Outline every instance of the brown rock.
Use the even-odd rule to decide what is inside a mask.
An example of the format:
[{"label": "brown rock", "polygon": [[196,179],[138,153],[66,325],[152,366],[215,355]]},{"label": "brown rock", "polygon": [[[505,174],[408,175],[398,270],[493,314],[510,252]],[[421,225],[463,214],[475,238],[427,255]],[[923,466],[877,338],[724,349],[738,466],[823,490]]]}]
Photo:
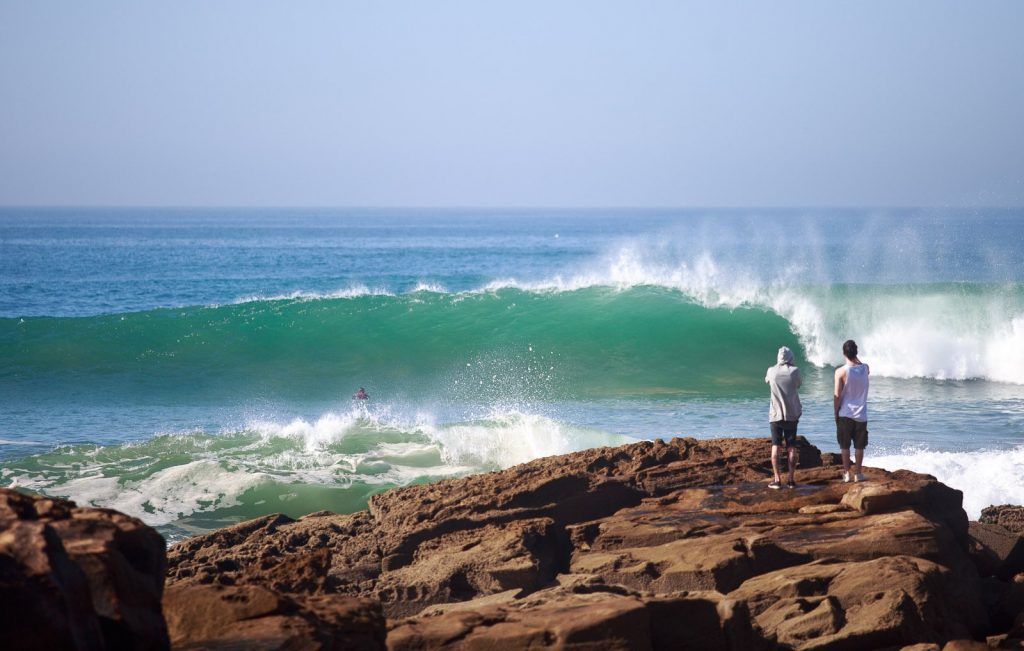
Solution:
[{"label": "brown rock", "polygon": [[653,649],[713,649],[728,650],[751,649],[760,646],[761,640],[756,640],[751,625],[749,612],[745,604],[727,599],[717,592],[695,592],[663,596],[641,597],[651,614],[652,626],[651,636]]},{"label": "brown rock", "polygon": [[1024,534],[1024,506],[1014,505],[1002,505],[998,506],[990,506],[983,509],[979,518],[979,522],[985,524],[999,525],[1011,532],[1019,534]]},{"label": "brown rock", "polygon": [[972,556],[982,576],[995,576],[1005,581],[1024,571],[1024,537],[1010,531],[998,524],[986,524],[978,522],[971,522],[969,528]]},{"label": "brown rock", "polygon": [[990,647],[986,642],[982,642],[971,639],[961,639],[957,640],[953,640],[947,643],[942,647],[942,651],[989,651]]},{"label": "brown rock", "polygon": [[297,649],[369,651],[383,649],[385,632],[383,617],[378,603],[368,600],[338,595],[288,598],[260,586],[180,585],[168,588],[164,601],[164,610],[171,641],[175,649],[185,650],[233,648],[271,651]]},{"label": "brown rock", "polygon": [[51,525],[60,537],[70,557],[86,574],[94,607],[108,647],[123,649],[156,649],[166,645],[167,637],[160,607],[166,568],[166,547],[163,538],[154,530],[136,519],[109,509],[74,508],[69,518],[52,521]]},{"label": "brown rock", "polygon": [[[0,631],[4,644],[16,649],[36,650],[63,649],[103,649],[104,645],[99,623],[93,608],[86,578],[81,569],[70,560],[57,534],[42,521],[0,521]],[[0,509],[5,510],[11,496],[0,493]]]},{"label": "brown rock", "polygon": [[[570,525],[608,516],[621,509],[639,504],[643,498],[671,493],[681,487],[763,480],[770,468],[768,440],[728,439],[705,441],[677,439],[590,450],[538,460],[499,472],[388,491],[372,497],[369,511],[346,516],[319,513],[296,522],[277,514],[183,542],[169,549],[169,583],[269,584],[273,569],[290,558],[329,548],[331,563],[319,580],[305,580],[283,592],[315,594],[336,592],[380,598],[389,616],[406,616],[434,603],[474,598],[518,587],[530,591],[547,583],[568,566],[571,551],[564,531]],[[808,468],[818,464],[818,450],[801,441],[801,465]]]},{"label": "brown rock", "polygon": [[890,556],[871,561],[853,562],[818,562],[777,571],[750,579],[727,597],[748,603],[757,626],[764,636],[778,644],[796,648],[866,648],[895,647],[922,642],[936,642],[966,636],[985,626],[984,615],[971,606],[952,572],[932,562],[907,556]]},{"label": "brown rock", "polygon": [[822,466],[827,467],[834,467],[842,465],[842,458],[840,453],[827,452],[829,453],[822,453],[821,456]]},{"label": "brown rock", "polygon": [[623,510],[599,521],[568,527],[574,549],[570,567],[573,572],[600,575],[607,583],[620,583],[635,589],[661,591],[700,589],[730,591],[752,576],[817,559],[860,561],[888,555],[909,554],[955,567],[967,559],[949,528],[910,508],[926,498],[921,495],[932,481],[880,481],[868,492],[863,485],[821,484],[820,470],[802,472],[801,480],[810,484],[793,492],[760,491],[748,485],[711,489],[692,489]]},{"label": "brown rock", "polygon": [[430,617],[422,617],[392,622],[388,637],[388,648],[392,651],[409,651],[421,649],[470,649],[474,648],[519,649],[546,647],[567,649],[618,650],[669,649],[746,650],[756,647],[746,608],[715,593],[682,593],[660,596],[603,592],[574,593],[562,587],[539,592],[526,599],[468,610],[460,609]]},{"label": "brown rock", "polygon": [[168,649],[168,639],[160,608],[166,563],[164,541],[160,535],[136,519],[105,509],[77,508],[73,502],[20,494],[8,489],[0,489],[0,602],[0,635],[9,648],[30,649]]},{"label": "brown rock", "polygon": [[628,548],[617,552],[596,552],[582,553],[575,556],[570,567],[573,572],[599,575],[609,583],[616,583],[636,589],[660,592],[672,592],[682,590],[716,590],[724,593],[737,587],[747,578],[779,568],[807,561],[809,557],[787,552],[755,532],[740,530],[732,533],[681,539],[653,546]]},{"label": "brown rock", "polygon": [[321,512],[296,521],[274,515],[180,543],[170,550],[169,582],[175,586],[262,586],[294,606],[258,617],[299,617],[310,630],[321,630],[303,609],[308,600],[342,594],[378,599],[391,620],[388,644],[392,649],[554,646],[588,648],[752,648],[771,644],[802,648],[868,648],[944,642],[989,633],[979,580],[967,552],[968,526],[960,493],[923,474],[866,469],[867,483],[841,484],[839,467],[822,467],[820,453],[802,440],[796,490],[766,491],[770,470],[767,439],[672,440],[592,450],[538,460],[499,472],[399,489],[374,496],[367,511],[345,516]]},{"label": "brown rock", "polygon": [[410,564],[397,564],[397,569],[383,571],[377,583],[377,597],[384,603],[388,613],[394,617],[408,616],[423,609],[425,605],[466,600],[478,595],[486,595],[511,591],[534,591],[556,576],[558,568],[555,563],[562,540],[550,519],[535,519],[508,523],[502,526],[489,525],[471,530],[459,530],[422,543],[417,549]]}]

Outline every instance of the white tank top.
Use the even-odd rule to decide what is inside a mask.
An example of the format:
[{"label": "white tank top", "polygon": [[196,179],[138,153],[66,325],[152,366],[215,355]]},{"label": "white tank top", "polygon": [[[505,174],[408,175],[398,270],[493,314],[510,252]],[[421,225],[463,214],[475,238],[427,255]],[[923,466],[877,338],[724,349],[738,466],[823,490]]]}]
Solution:
[{"label": "white tank top", "polygon": [[869,382],[869,367],[865,364],[854,365],[846,364],[846,378],[840,401],[839,416],[863,422],[867,422],[867,401]]}]

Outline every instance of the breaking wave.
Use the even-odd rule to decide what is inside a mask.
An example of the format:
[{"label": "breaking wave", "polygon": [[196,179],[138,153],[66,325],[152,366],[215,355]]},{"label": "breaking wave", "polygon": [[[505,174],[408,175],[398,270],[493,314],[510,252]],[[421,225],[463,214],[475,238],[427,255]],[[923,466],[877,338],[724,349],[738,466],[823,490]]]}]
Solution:
[{"label": "breaking wave", "polygon": [[297,517],[322,508],[344,513],[364,508],[370,495],[392,487],[503,468],[536,458],[604,445],[618,445],[635,439],[569,425],[538,414],[501,410],[470,421],[437,425],[429,415],[418,414],[406,423],[388,413],[357,406],[348,412],[328,412],[313,420],[253,421],[236,430],[211,433],[199,431],[158,435],[146,441],[105,446],[89,445],[61,446],[49,452],[5,463],[0,473],[0,484],[73,499],[80,504],[113,508],[139,518],[173,538],[273,512],[283,512]]}]

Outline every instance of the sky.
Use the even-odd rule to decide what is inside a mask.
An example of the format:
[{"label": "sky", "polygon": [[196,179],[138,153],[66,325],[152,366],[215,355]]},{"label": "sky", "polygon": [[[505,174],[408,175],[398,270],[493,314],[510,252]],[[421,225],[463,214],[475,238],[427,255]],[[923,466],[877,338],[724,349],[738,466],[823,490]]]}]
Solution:
[{"label": "sky", "polygon": [[1023,206],[1024,190],[1024,1],[793,2],[503,1],[216,1],[0,0],[0,205],[734,207],[757,206]]}]

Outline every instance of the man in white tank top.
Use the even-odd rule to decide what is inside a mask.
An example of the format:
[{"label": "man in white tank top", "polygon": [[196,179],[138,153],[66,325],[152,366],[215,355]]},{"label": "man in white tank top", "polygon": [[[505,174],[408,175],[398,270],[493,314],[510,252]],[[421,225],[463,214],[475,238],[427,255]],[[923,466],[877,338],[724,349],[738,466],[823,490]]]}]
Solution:
[{"label": "man in white tank top", "polygon": [[[869,382],[869,366],[859,361],[857,344],[851,339],[843,343],[843,352],[847,364],[835,370],[834,408],[837,430],[837,438],[841,451],[844,473],[843,478],[844,482],[855,481],[860,482],[865,480],[862,470],[863,454],[868,442],[867,417],[867,401]],[[850,447],[852,442],[855,452],[855,460],[851,474]]]}]

